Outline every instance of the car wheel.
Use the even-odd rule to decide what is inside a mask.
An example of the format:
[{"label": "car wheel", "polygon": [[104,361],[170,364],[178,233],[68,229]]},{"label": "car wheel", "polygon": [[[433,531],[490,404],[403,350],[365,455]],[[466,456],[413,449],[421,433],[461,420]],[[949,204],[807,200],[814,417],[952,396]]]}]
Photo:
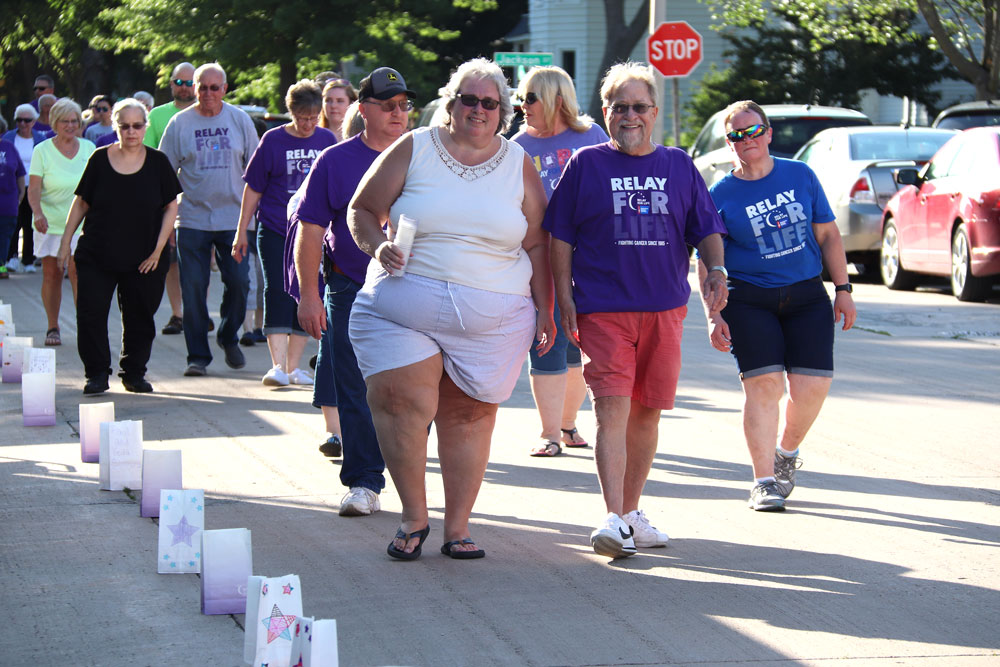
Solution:
[{"label": "car wheel", "polygon": [[951,283],[953,294],[961,301],[983,301],[991,286],[990,280],[973,276],[971,272],[971,252],[966,227],[963,222],[956,230],[952,238],[951,251]]},{"label": "car wheel", "polygon": [[880,257],[880,270],[883,282],[890,290],[901,290],[914,289],[916,282],[914,274],[903,269],[900,262],[899,242],[897,230],[891,220],[887,220],[883,230]]}]

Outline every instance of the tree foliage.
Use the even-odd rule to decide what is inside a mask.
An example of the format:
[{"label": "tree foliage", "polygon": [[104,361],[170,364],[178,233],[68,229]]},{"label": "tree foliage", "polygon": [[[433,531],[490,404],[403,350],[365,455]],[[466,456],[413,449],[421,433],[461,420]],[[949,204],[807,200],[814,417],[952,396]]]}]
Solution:
[{"label": "tree foliage", "polygon": [[625,0],[604,0],[604,5],[606,36],[605,46],[594,87],[591,92],[588,108],[588,114],[600,119],[602,103],[600,97],[601,76],[615,63],[627,59],[635,47],[638,41],[648,31],[649,0],[644,0],[630,20],[625,18]]},{"label": "tree foliage", "polygon": [[703,0],[711,7],[717,19],[730,26],[746,27],[763,22],[773,22],[783,16],[791,16],[810,36],[809,46],[814,52],[834,42],[849,40],[875,45],[907,42],[909,25],[896,25],[892,19],[900,12],[919,12],[931,36],[930,46],[940,51],[963,78],[974,85],[978,99],[996,98],[1000,92],[1000,0],[768,0]]}]

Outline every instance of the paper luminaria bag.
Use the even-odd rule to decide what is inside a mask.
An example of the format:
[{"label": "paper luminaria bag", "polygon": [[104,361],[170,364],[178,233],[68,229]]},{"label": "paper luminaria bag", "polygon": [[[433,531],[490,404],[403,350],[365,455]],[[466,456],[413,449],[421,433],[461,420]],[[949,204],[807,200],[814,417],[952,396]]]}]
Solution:
[{"label": "paper luminaria bag", "polygon": [[203,530],[202,535],[201,553],[202,558],[201,593],[202,614],[238,614],[246,612],[247,582],[252,573],[252,561],[251,530],[244,528],[237,529]]},{"label": "paper luminaria bag", "polygon": [[315,620],[307,617],[302,619],[297,623],[293,633],[292,654],[291,667],[339,667],[336,621],[332,619]]},{"label": "paper luminaria bag", "polygon": [[314,621],[314,617],[301,617],[295,621],[293,628],[290,661],[290,667],[303,667],[311,648],[311,635]]},{"label": "paper luminaria bag", "polygon": [[25,352],[22,377],[22,402],[23,422],[24,426],[50,426],[56,424],[55,411],[55,349],[45,349],[25,348]]},{"label": "paper luminaria bag", "polygon": [[254,667],[265,664],[269,667],[290,667],[292,640],[295,623],[302,615],[302,599],[299,576],[295,575],[285,575],[280,577],[252,576],[248,578],[245,621],[244,661]]},{"label": "paper luminaria bag", "polygon": [[[161,574],[186,573],[201,573],[201,541],[204,528],[204,490],[160,489],[157,494],[159,501],[159,522],[157,572]],[[150,489],[143,487],[143,498],[151,494]]]},{"label": "paper luminaria bag", "polygon": [[162,506],[160,495],[161,489],[182,489],[182,450],[145,450],[142,452],[140,517],[158,517]]},{"label": "paper luminaria bag", "polygon": [[107,490],[140,489],[142,485],[142,446],[143,438],[141,421],[116,421],[100,423],[100,489]]},{"label": "paper luminaria bag", "polygon": [[100,444],[100,423],[105,422],[114,422],[114,402],[103,402],[101,403],[80,403],[79,408],[79,421],[81,448],[81,462],[95,463],[99,462]]},{"label": "paper luminaria bag", "polygon": [[0,363],[2,363],[2,371],[0,371],[0,380],[4,383],[20,383],[22,374],[25,350],[31,348],[33,341],[31,337],[8,336],[2,339],[2,356],[0,356]]}]

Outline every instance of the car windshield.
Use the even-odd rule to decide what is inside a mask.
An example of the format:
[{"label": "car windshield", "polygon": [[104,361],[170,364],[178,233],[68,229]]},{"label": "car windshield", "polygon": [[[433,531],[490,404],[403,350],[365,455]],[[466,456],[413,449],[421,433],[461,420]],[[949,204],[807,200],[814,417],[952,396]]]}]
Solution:
[{"label": "car windshield", "polygon": [[856,126],[866,126],[872,123],[866,118],[845,118],[810,116],[789,118],[770,118],[773,130],[772,141],[770,145],[770,154],[779,157],[790,158],[808,141],[815,135],[822,130],[835,127]]},{"label": "car windshield", "polygon": [[929,160],[952,135],[948,133],[924,132],[912,132],[893,131],[895,132],[861,133],[851,136],[849,142],[851,160],[872,160],[889,159],[910,160],[922,162]]},{"label": "car windshield", "polygon": [[964,130],[972,127],[989,126],[995,126],[1000,125],[1000,111],[995,111],[972,112],[963,112],[948,116],[942,119],[937,123],[936,127],[943,129],[953,129]]}]

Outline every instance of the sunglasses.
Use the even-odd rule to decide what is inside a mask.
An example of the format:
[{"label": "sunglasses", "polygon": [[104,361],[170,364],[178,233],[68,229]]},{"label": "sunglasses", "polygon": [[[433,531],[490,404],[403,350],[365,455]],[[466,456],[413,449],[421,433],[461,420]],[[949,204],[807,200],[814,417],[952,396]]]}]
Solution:
[{"label": "sunglasses", "polygon": [[33,91],[44,91],[49,89],[49,87],[47,86],[35,86]]},{"label": "sunglasses", "polygon": [[179,86],[191,87],[195,84],[193,80],[173,79],[172,82],[174,85]]},{"label": "sunglasses", "polygon": [[142,122],[140,123],[131,123],[133,124],[124,123],[119,125],[118,128],[121,131],[125,131],[130,129],[137,131],[142,130],[146,125],[146,123]]},{"label": "sunglasses", "polygon": [[382,101],[370,99],[365,99],[364,103],[374,104],[380,107],[384,112],[389,113],[393,112],[396,109],[407,112],[413,109],[413,105],[412,101],[408,99],[395,102],[390,100]]},{"label": "sunglasses", "polygon": [[465,107],[475,108],[477,104],[480,104],[484,110],[491,111],[497,109],[500,104],[498,100],[491,98],[482,98],[469,94],[456,94],[453,99],[459,100]]},{"label": "sunglasses", "polygon": [[35,121],[33,120],[35,119],[27,118],[16,118],[14,123],[25,124],[29,124]]},{"label": "sunglasses", "polygon": [[224,85],[216,84],[212,84],[210,85],[201,85],[199,90],[208,90],[214,92],[218,92],[224,89]]},{"label": "sunglasses", "polygon": [[610,107],[614,114],[619,115],[623,115],[627,113],[630,108],[638,115],[643,115],[649,110],[656,107],[655,105],[640,103],[631,104],[621,103],[611,104]]},{"label": "sunglasses", "polygon": [[94,111],[99,113],[103,113],[110,112],[110,107],[103,107],[97,106],[99,107],[94,107]]},{"label": "sunglasses", "polygon": [[767,124],[757,124],[740,130],[733,130],[725,135],[731,142],[736,143],[742,142],[746,139],[755,139],[761,137],[768,129]]},{"label": "sunglasses", "polygon": [[540,100],[534,92],[528,92],[521,98],[522,104],[527,105],[534,104]]}]

